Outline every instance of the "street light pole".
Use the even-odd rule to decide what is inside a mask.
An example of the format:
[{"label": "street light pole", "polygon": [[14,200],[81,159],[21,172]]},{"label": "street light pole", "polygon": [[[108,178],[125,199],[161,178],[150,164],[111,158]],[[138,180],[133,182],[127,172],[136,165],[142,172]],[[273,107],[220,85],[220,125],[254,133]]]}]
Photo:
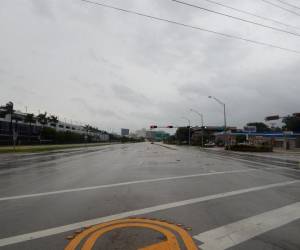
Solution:
[{"label": "street light pole", "polygon": [[226,112],[226,107],[225,103],[223,103],[223,107],[224,111],[223,110],[224,114],[224,129],[226,132],[227,126]]},{"label": "street light pole", "polygon": [[207,97],[213,99],[223,106],[224,118],[224,130],[226,130],[227,126],[226,111],[226,104],[215,97],[213,96],[209,96]]},{"label": "street light pole", "polygon": [[221,101],[217,98],[213,96],[208,96],[208,98],[213,99],[223,106],[224,120],[224,127],[225,139],[226,137],[225,142],[225,146],[227,143],[227,138],[226,134],[227,126],[226,109],[226,107],[225,103]]},{"label": "street light pole", "polygon": [[191,135],[190,137],[191,133],[190,134],[191,130],[190,132],[191,124],[190,119],[186,118],[187,117],[182,117],[182,118],[187,120],[189,125],[189,133],[188,138],[189,136],[188,140],[188,144],[191,145]]},{"label": "street light pole", "polygon": [[199,115],[201,118],[201,130],[202,128],[201,142],[202,148],[204,144],[204,123],[203,114],[193,109],[190,109],[190,111],[195,113]]}]

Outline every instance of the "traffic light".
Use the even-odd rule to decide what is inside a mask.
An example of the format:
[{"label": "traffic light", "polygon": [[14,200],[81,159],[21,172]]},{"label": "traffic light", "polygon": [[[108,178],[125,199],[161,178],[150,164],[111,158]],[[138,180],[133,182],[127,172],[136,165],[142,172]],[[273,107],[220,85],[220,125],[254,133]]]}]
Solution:
[{"label": "traffic light", "polygon": [[265,118],[265,121],[278,120],[280,119],[280,116],[278,115],[272,115],[274,116],[269,116]]},{"label": "traffic light", "polygon": [[150,129],[154,129],[157,128],[157,125],[152,125],[151,124]]},{"label": "traffic light", "polygon": [[168,125],[167,128],[173,128],[173,126],[172,125]]}]

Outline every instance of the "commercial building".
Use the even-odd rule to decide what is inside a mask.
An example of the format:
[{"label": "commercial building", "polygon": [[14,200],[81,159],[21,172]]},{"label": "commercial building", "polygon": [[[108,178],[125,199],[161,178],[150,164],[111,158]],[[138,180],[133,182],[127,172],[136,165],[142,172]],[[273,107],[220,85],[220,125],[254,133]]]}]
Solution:
[{"label": "commercial building", "polygon": [[[216,138],[216,135],[221,134],[223,134],[224,128],[224,126],[204,126],[203,128],[201,127],[195,127],[191,128],[191,136],[192,142],[198,140],[198,142],[203,135],[204,139],[204,143],[213,142],[218,140],[215,140],[221,137]],[[236,132],[237,131],[237,127],[234,127],[230,126],[232,127],[227,127],[227,131],[232,131]],[[225,143],[223,137],[221,142],[220,139],[218,142],[221,144]]]},{"label": "commercial building", "polygon": [[260,133],[256,132],[245,132],[239,131],[237,132],[229,132],[225,134],[224,132],[218,132],[214,134],[216,143],[221,142],[219,141],[225,142],[225,137],[227,141],[227,142],[232,145],[237,143],[237,139],[239,136],[243,136],[246,138],[246,142],[250,144],[259,144],[268,143],[272,145],[274,147],[288,149],[300,148],[300,133],[286,132],[279,132],[281,133],[275,132]]},{"label": "commercial building", "polygon": [[104,131],[92,131],[88,130],[83,126],[77,125],[70,123],[59,121],[56,123],[52,123],[48,121],[44,124],[39,123],[35,117],[32,122],[26,122],[26,117],[27,113],[24,113],[19,111],[15,111],[11,120],[11,114],[6,114],[0,113],[0,144],[5,145],[11,143],[13,135],[18,143],[27,142],[29,141],[33,143],[41,142],[42,139],[40,135],[43,128],[51,128],[57,131],[69,131],[75,133],[89,136],[93,142],[109,141],[110,138],[108,133]]},{"label": "commercial building", "polygon": [[121,136],[129,136],[129,129],[123,128],[121,128]]}]

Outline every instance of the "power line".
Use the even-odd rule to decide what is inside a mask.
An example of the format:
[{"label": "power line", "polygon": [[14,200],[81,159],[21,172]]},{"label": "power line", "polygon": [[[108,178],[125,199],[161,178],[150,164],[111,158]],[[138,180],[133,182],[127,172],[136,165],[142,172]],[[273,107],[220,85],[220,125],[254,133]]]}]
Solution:
[{"label": "power line", "polygon": [[268,4],[278,8],[286,11],[298,16],[300,16],[300,14],[296,12],[289,9],[285,8],[270,1],[266,0],[260,0]]},{"label": "power line", "polygon": [[300,37],[300,34],[292,32],[271,26],[266,25],[252,21],[241,18],[234,16],[230,15],[220,12],[209,9],[196,5],[181,1],[177,0],[171,0],[174,2],[184,5],[192,7],[205,11],[219,15],[221,15],[230,18],[240,21],[252,24],[266,28],[281,32],[289,34]]},{"label": "power line", "polygon": [[298,54],[300,54],[300,51],[283,47],[272,44],[250,39],[245,38],[238,36],[233,35],[220,32],[207,29],[195,26],[190,25],[175,21],[158,17],[153,16],[130,10],[125,9],[102,3],[92,1],[88,0],[78,0],[80,1],[95,5],[100,6],[111,9],[140,16],[144,17],[158,21],[160,21],[184,27],[210,33],[228,38],[239,40],[268,47],[274,48],[286,51]]},{"label": "power line", "polygon": [[230,6],[217,2],[216,2],[212,0],[202,0],[213,4],[221,6],[228,9],[234,10],[234,11],[249,15],[254,17],[273,22],[284,26],[293,28],[300,29],[300,27],[295,26],[288,24],[282,22],[274,19],[262,16],[256,14],[248,11],[243,10]]},{"label": "power line", "polygon": [[289,6],[295,8],[300,9],[300,7],[289,3],[281,0],[277,0],[277,1]]}]

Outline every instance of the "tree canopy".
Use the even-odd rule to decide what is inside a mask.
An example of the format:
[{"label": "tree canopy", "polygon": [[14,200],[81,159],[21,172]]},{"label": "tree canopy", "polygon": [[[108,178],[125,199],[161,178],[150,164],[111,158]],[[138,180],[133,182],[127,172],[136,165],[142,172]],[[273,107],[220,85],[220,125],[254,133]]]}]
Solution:
[{"label": "tree canopy", "polygon": [[252,123],[247,123],[247,126],[255,126],[258,133],[269,132],[271,131],[270,127],[264,123],[262,122],[250,122]]},{"label": "tree canopy", "polygon": [[282,122],[285,123],[285,127],[288,131],[299,132],[300,132],[300,117],[294,116],[294,115],[292,116],[288,116],[283,119]]},{"label": "tree canopy", "polygon": [[176,132],[176,138],[180,141],[187,141],[189,140],[188,136],[189,138],[189,128],[185,127],[179,127]]},{"label": "tree canopy", "polygon": [[26,114],[24,121],[26,123],[27,123],[31,124],[35,122],[35,118],[34,114],[30,113]]},{"label": "tree canopy", "polygon": [[43,125],[46,125],[48,121],[47,115],[46,111],[45,113],[42,113],[37,116],[38,122]]}]

